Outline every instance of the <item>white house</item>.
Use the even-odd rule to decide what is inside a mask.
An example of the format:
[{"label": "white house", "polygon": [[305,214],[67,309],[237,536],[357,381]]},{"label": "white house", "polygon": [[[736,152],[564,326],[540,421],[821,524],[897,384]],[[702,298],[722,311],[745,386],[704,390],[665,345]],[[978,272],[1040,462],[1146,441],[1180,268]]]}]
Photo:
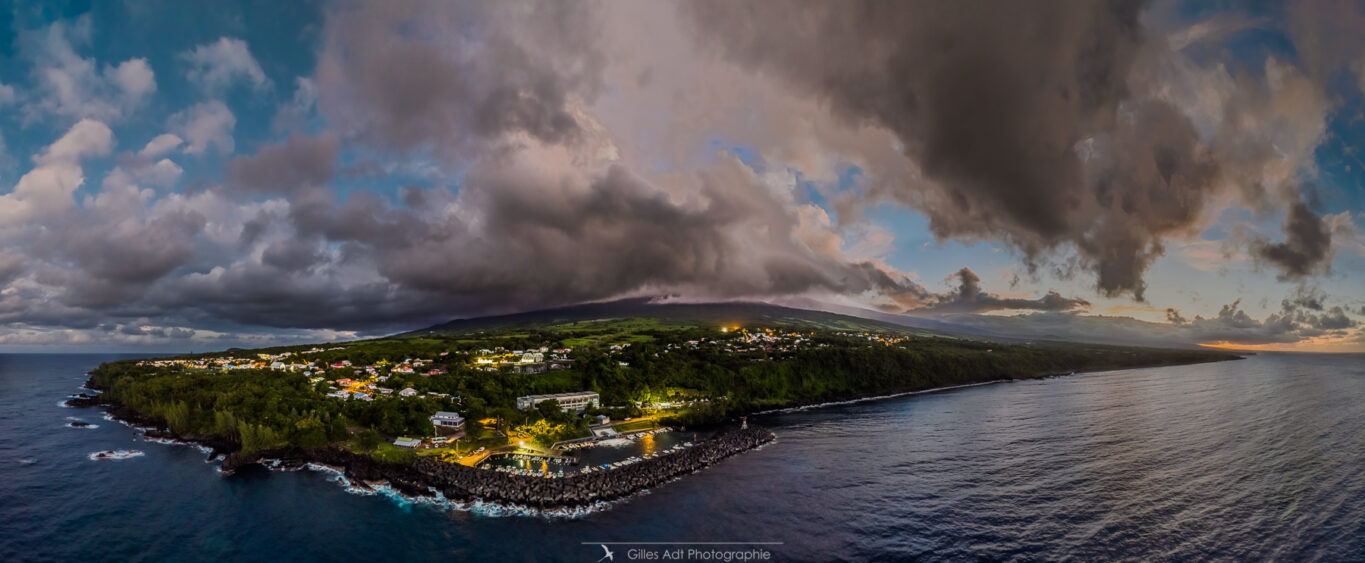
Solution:
[{"label": "white house", "polygon": [[517,407],[521,410],[528,410],[540,403],[549,400],[555,400],[562,410],[570,410],[581,411],[589,407],[598,408],[600,400],[597,392],[586,391],[577,392],[537,395],[517,397]]},{"label": "white house", "polygon": [[457,433],[464,430],[465,422],[462,416],[457,413],[444,411],[439,411],[430,416],[429,420],[438,433]]},{"label": "white house", "polygon": [[403,397],[412,397],[417,395],[418,393],[416,390],[410,387],[407,387],[398,392],[399,395]]}]

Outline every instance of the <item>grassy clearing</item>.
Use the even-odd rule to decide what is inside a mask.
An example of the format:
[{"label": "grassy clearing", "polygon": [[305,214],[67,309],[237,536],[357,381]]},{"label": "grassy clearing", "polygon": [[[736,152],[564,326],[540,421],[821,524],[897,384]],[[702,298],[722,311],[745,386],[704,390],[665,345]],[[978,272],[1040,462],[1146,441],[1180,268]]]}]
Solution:
[{"label": "grassy clearing", "polygon": [[657,426],[657,422],[653,420],[634,420],[627,422],[613,425],[613,428],[618,432],[624,433],[650,429]]},{"label": "grassy clearing", "polygon": [[414,460],[417,456],[417,452],[411,449],[401,448],[388,443],[380,443],[371,454],[374,459],[385,462],[408,462]]}]

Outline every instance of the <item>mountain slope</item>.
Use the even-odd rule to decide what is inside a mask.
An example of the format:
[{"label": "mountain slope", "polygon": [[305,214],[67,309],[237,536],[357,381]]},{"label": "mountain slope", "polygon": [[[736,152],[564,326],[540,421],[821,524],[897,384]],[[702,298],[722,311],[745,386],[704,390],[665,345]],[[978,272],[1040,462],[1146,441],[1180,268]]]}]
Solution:
[{"label": "mountain slope", "polygon": [[760,327],[857,331],[925,335],[939,335],[932,331],[881,321],[822,311],[792,308],[760,303],[653,303],[651,298],[635,298],[608,302],[584,304],[552,309],[496,316],[455,320],[398,336],[420,336],[438,334],[462,334],[493,330],[550,329],[596,323],[607,325],[619,322],[646,320],[660,326],[683,327]]}]

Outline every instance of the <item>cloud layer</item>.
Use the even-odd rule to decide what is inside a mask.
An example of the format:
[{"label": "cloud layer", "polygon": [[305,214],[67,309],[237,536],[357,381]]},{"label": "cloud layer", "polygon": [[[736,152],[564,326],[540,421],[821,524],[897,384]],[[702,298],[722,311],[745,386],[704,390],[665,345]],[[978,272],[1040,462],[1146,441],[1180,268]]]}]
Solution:
[{"label": "cloud layer", "polygon": [[[1291,67],[1269,60],[1263,79],[1235,72],[1220,65],[1199,66],[1186,51],[1215,33],[1205,27],[1167,35],[1143,25],[1140,2],[1047,2],[1015,6],[928,2],[867,3],[853,7],[829,3],[793,1],[760,9],[740,3],[704,0],[684,4],[702,43],[718,45],[722,55],[757,72],[771,73],[824,102],[847,123],[877,126],[893,133],[916,174],[885,178],[872,194],[910,205],[930,217],[930,229],[941,239],[1002,241],[1012,245],[1033,266],[1053,254],[1075,252],[1102,294],[1144,297],[1144,274],[1172,237],[1188,237],[1202,229],[1206,203],[1231,191],[1257,207],[1274,198],[1299,201],[1293,178],[1273,169],[1308,165],[1311,150],[1320,141],[1327,105],[1320,87]],[[1330,237],[1317,237],[1305,224],[1319,218],[1300,205],[1287,221],[1288,246],[1268,249],[1267,260],[1293,278],[1324,268]]]},{"label": "cloud layer", "polygon": [[[1255,69],[1231,66],[1200,51],[1259,22],[1231,19],[1172,25],[1160,12],[1132,2],[1047,2],[1022,6],[930,2],[749,4],[705,1],[631,6],[585,3],[431,2],[415,1],[330,5],[318,31],[316,65],[302,76],[268,76],[259,47],[227,34],[203,39],[174,58],[193,97],[159,117],[139,114],[158,90],[147,59],[104,62],[80,55],[91,34],[89,17],[23,33],[22,45],[33,74],[28,87],[0,87],[0,103],[21,106],[27,119],[63,124],[0,202],[0,322],[31,339],[55,339],[58,328],[115,338],[211,338],[268,327],[302,335],[375,334],[466,315],[639,295],[678,294],[694,298],[824,297],[856,300],[890,312],[943,315],[1036,310],[1033,319],[1083,319],[1089,300],[1052,291],[1010,297],[990,292],[967,264],[938,293],[887,261],[895,239],[867,216],[880,206],[914,209],[940,241],[998,242],[1016,251],[1033,274],[1092,277],[1098,296],[1144,299],[1148,272],[1170,241],[1192,241],[1228,205],[1284,221],[1281,235],[1240,234],[1235,243],[1290,282],[1326,276],[1352,216],[1325,215],[1306,186],[1333,104],[1322,68],[1353,68],[1338,35],[1326,36],[1300,64],[1269,57]],[[1214,318],[1186,319],[1172,308],[1167,324],[1185,339],[1304,339],[1355,329],[1354,311],[1305,293],[1260,322],[1232,303]],[[152,135],[122,138],[120,124],[134,117],[160,126]],[[251,119],[238,99],[245,90],[254,103],[275,98],[267,119]],[[1308,12],[1293,23],[1295,38],[1327,25]],[[732,139],[751,150],[715,150],[714,138]],[[261,143],[248,140],[264,120],[273,135]]]}]

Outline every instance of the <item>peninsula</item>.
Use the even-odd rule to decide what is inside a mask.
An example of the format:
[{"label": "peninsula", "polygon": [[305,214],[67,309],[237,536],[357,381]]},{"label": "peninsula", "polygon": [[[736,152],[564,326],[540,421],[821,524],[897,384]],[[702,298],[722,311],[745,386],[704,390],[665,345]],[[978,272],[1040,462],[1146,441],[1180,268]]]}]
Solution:
[{"label": "peninsula", "polygon": [[266,461],[288,467],[318,464],[341,469],[353,483],[386,483],[409,495],[438,495],[461,502],[493,502],[540,509],[569,508],[622,498],[773,440],[771,432],[749,425],[745,417],[759,411],[980,383],[1045,377],[1087,371],[1218,361],[1238,357],[1221,351],[1148,349],[1039,341],[1001,341],[934,332],[850,316],[757,304],[659,305],[633,301],[455,322],[381,339],[110,362],[93,371],[87,386],[100,394],[72,397],[71,406],[107,405],[112,417],[147,428],[150,437],[201,443],[224,457],[224,474]]}]

